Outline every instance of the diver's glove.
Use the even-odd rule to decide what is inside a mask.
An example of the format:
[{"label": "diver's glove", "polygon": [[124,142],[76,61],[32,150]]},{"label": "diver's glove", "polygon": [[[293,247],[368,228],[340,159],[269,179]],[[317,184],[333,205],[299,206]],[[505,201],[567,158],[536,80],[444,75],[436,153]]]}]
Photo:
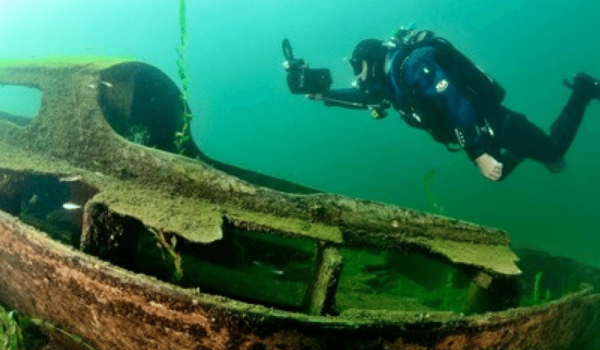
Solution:
[{"label": "diver's glove", "polygon": [[563,80],[563,83],[577,94],[588,101],[594,100],[592,99],[600,100],[600,81],[588,74],[583,72],[579,72],[574,75],[572,83],[566,80],[567,79]]}]

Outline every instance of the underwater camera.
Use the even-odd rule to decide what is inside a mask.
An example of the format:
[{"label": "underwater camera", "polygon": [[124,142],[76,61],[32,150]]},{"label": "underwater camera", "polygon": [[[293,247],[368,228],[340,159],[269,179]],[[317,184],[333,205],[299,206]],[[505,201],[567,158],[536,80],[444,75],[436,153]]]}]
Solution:
[{"label": "underwater camera", "polygon": [[332,83],[331,73],[329,69],[310,69],[303,59],[295,59],[289,39],[285,38],[282,43],[283,53],[286,60],[284,63],[284,67],[287,72],[287,84],[292,94],[313,94],[322,93],[328,90]]}]

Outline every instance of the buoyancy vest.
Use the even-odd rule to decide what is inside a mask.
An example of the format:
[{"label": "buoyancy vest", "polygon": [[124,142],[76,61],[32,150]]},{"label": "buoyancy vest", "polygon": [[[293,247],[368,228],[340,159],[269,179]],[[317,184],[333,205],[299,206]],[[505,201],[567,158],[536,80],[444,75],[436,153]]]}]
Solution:
[{"label": "buoyancy vest", "polygon": [[[411,53],[418,48],[427,47],[433,47],[435,54],[435,60],[448,76],[450,80],[461,92],[467,96],[476,110],[498,106],[502,103],[506,93],[502,86],[492,78],[446,40],[436,36],[430,31],[425,30],[421,31],[414,31],[402,38],[392,39],[388,44],[390,48],[386,62],[386,72],[390,78],[392,90],[392,103],[395,109],[399,111],[402,117],[409,125],[426,130],[433,136],[435,140],[448,146],[456,141],[453,122],[440,115],[426,115],[421,108],[419,98],[414,90],[410,88],[406,82],[404,65]],[[479,120],[478,123],[485,124],[484,120]]]}]

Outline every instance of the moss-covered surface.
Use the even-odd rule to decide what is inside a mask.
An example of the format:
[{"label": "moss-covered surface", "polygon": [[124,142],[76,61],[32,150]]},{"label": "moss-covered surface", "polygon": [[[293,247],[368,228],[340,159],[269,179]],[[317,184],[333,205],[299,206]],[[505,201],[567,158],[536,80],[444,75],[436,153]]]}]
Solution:
[{"label": "moss-covered surface", "polygon": [[[83,180],[99,188],[101,192],[98,199],[160,230],[175,232],[193,241],[206,242],[219,238],[218,231],[221,216],[231,215],[231,220],[252,230],[280,232],[353,245],[369,245],[385,249],[396,249],[404,243],[421,246],[435,253],[456,259],[464,248],[462,244],[486,246],[508,246],[509,240],[504,232],[398,207],[330,195],[291,195],[258,186],[216,170],[201,162],[143,147],[127,141],[115,133],[107,121],[107,110],[121,110],[127,116],[128,101],[135,101],[137,91],[129,81],[140,81],[146,75],[162,81],[155,68],[140,63],[130,62],[116,64],[111,60],[104,63],[100,60],[88,65],[65,63],[61,65],[23,65],[0,68],[0,82],[36,86],[43,91],[42,108],[37,118],[23,129],[4,121],[0,137],[3,143],[27,150],[50,163],[61,159],[70,173],[83,168]],[[471,249],[470,259],[463,262],[501,274],[519,274],[514,265],[516,257],[506,249],[490,249],[477,255],[477,249]],[[175,85],[160,84],[167,91],[155,91],[155,95],[178,96]],[[42,167],[31,164],[23,167],[48,172],[57,166]],[[105,96],[128,96],[116,103]],[[441,244],[437,241],[450,241],[456,244]],[[490,251],[498,258],[490,259]],[[180,109],[179,99],[174,99]],[[129,70],[136,74],[125,74]]]},{"label": "moss-covered surface", "polygon": [[25,60],[21,59],[0,59],[0,67],[4,67],[16,69],[21,68],[59,68],[88,67],[95,69],[101,69],[109,67],[119,63],[136,60],[134,58],[125,56],[121,57],[107,56],[108,57],[94,56],[53,56],[37,59],[29,59]]},{"label": "moss-covered surface", "polygon": [[0,304],[0,350],[17,350],[22,347],[23,341],[23,337],[21,328],[16,319],[15,313],[7,311]]},{"label": "moss-covered surface", "polygon": [[[28,313],[39,311],[41,315],[72,334],[81,334],[94,347],[100,349],[138,349],[152,347],[156,349],[187,349],[191,346],[214,350],[260,348],[277,350],[282,343],[288,345],[288,349],[357,349],[378,349],[381,345],[411,349],[443,348],[448,349],[538,348],[549,349],[565,349],[572,345],[579,345],[597,330],[600,297],[587,289],[543,306],[466,317],[456,313],[429,311],[420,308],[413,310],[347,310],[339,316],[313,316],[282,311],[180,288],[142,275],[135,275],[60,244],[0,214],[0,259],[8,263],[0,265],[0,297],[10,305]],[[19,297],[36,295],[36,299]]]},{"label": "moss-covered surface", "polygon": [[[0,119],[0,185],[10,189],[2,200],[10,204],[25,203],[33,198],[18,198],[27,179],[40,175],[94,189],[85,196],[81,248],[125,267],[136,266],[134,251],[144,247],[139,239],[144,231],[161,233],[164,245],[183,255],[183,280],[200,281],[208,289],[217,287],[206,280],[240,276],[234,268],[205,262],[200,245],[227,248],[228,236],[237,231],[298,238],[332,248],[316,258],[333,262],[321,270],[329,274],[329,279],[312,278],[321,286],[312,300],[330,299],[329,288],[341,263],[335,250],[343,247],[370,248],[380,251],[413,251],[462,270],[470,277],[467,290],[442,296],[449,288],[439,288],[424,299],[405,295],[396,310],[385,305],[385,310],[371,311],[351,307],[369,293],[340,293],[340,304],[348,305],[338,317],[310,316],[196,292],[127,271],[56,242],[1,212],[0,260],[8,264],[0,264],[0,299],[27,313],[43,312],[54,321],[87,338],[100,349],[176,348],[221,349],[276,349],[281,344],[297,344],[287,349],[361,348],[391,347],[464,349],[467,345],[476,350],[491,345],[530,348],[547,344],[571,344],[575,338],[590,333],[585,325],[597,325],[598,296],[588,291],[543,306],[465,318],[456,312],[455,300],[471,300],[475,311],[497,309],[499,304],[480,309],[480,301],[512,300],[501,308],[516,306],[517,292],[511,291],[504,297],[495,286],[509,280],[508,286],[520,275],[516,255],[510,250],[508,236],[502,231],[399,207],[327,194],[293,194],[258,185],[274,183],[279,190],[315,191],[237,168],[247,181],[218,170],[206,162],[190,158],[200,151],[182,157],[169,153],[169,129],[181,121],[170,121],[162,127],[140,123],[155,108],[169,106],[168,101],[175,101],[174,115],[182,108],[177,87],[153,67],[137,62],[101,60],[89,62],[20,63],[0,65],[0,83],[38,87],[44,94],[39,115],[24,128]],[[291,300],[275,295],[264,303],[289,304],[292,310],[300,304],[307,283],[290,280],[275,279]],[[127,135],[116,133],[125,117],[125,127],[145,124],[150,148],[126,140]],[[566,326],[571,325],[558,341],[550,342],[542,337]],[[150,108],[143,101],[171,96]],[[262,287],[271,282],[258,275],[252,282]],[[270,295],[243,282],[238,288],[259,290],[255,295]],[[382,292],[379,302],[394,303],[392,296]],[[162,252],[145,259],[160,264]],[[372,288],[385,287],[385,281],[374,280]],[[249,262],[234,255],[233,265]],[[454,284],[453,276],[447,275],[445,284]],[[374,308],[372,299],[361,306]],[[237,251],[234,237],[229,248]],[[184,252],[196,253],[186,260]],[[36,299],[19,297],[36,294]],[[507,339],[508,332],[519,336]],[[472,276],[483,276],[483,283]],[[24,206],[13,205],[16,212]],[[186,276],[185,268],[194,270]]]},{"label": "moss-covered surface", "polygon": [[88,345],[78,336],[59,329],[50,322],[37,318],[32,318],[21,315],[14,311],[9,311],[0,305],[0,350],[95,350]]},{"label": "moss-covered surface", "polygon": [[407,311],[427,313],[434,312],[454,312],[459,315],[463,311],[470,280],[468,276],[447,263],[432,261],[419,254],[369,251],[354,249],[346,249],[342,251],[345,264],[336,300],[339,310],[344,314],[362,309],[368,310]]}]

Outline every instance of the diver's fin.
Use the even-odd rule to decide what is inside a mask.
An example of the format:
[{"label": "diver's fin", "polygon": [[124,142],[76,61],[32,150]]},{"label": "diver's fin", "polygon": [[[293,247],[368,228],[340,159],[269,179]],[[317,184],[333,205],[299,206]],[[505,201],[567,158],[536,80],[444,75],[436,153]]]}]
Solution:
[{"label": "diver's fin", "polygon": [[562,159],[556,162],[553,162],[543,163],[550,172],[557,174],[564,172],[566,169],[566,161],[563,157]]}]

